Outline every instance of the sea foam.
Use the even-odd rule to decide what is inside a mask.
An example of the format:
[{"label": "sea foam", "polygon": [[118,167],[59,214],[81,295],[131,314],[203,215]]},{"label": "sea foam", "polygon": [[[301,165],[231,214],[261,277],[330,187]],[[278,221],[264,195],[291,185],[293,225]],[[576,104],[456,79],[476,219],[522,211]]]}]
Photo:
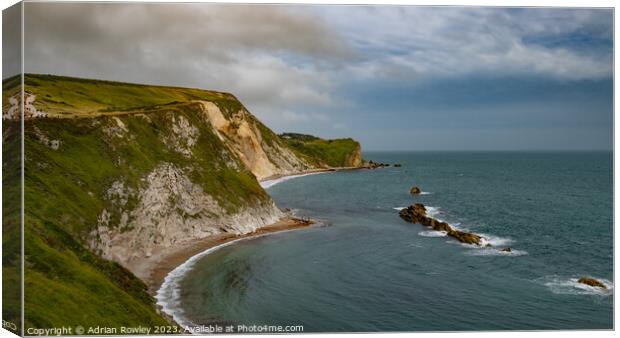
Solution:
[{"label": "sea foam", "polygon": [[478,250],[471,250],[466,254],[473,256],[523,256],[529,254],[523,250],[517,250],[513,249],[509,252],[503,251],[499,248],[485,247]]},{"label": "sea foam", "polygon": [[169,315],[179,324],[183,327],[191,327],[195,326],[191,321],[184,316],[184,312],[181,307],[180,286],[181,282],[186,274],[191,271],[196,262],[205,256],[222,248],[248,238],[242,238],[215,246],[193,256],[170,272],[165,278],[155,297],[158,305],[162,307],[163,312]]},{"label": "sea foam", "polygon": [[550,289],[552,293],[559,294],[588,295],[608,296],[613,294],[614,283],[606,279],[599,278],[595,278],[601,282],[608,288],[606,289],[591,286],[578,282],[578,278],[568,278],[555,275],[551,276],[548,276],[535,280],[540,283],[541,283]]},{"label": "sea foam", "polygon": [[504,237],[495,236],[486,234],[478,234],[482,237],[481,244],[483,246],[487,246],[485,245],[490,244],[494,247],[499,247],[508,245],[514,242],[514,240],[510,238]]},{"label": "sea foam", "polygon": [[439,213],[440,215],[440,207],[426,206],[426,213],[429,217],[433,217],[434,219]]},{"label": "sea foam", "polygon": [[423,237],[443,237],[447,236],[447,233],[444,231],[435,231],[432,230],[428,231],[422,231],[417,234]]},{"label": "sea foam", "polygon": [[[481,238],[481,245],[477,245],[457,242],[453,239],[449,239],[448,242],[456,242],[462,246],[468,248],[475,249],[467,255],[484,256],[521,256],[529,254],[525,251],[512,249],[510,253],[500,250],[515,241],[511,238],[503,237],[480,233]],[[425,206],[427,215],[443,223],[444,220],[436,217],[441,214],[441,207]],[[418,235],[424,237],[446,237],[447,233],[443,231],[428,230],[419,232]],[[461,223],[448,223],[453,229],[461,231],[468,231],[468,229],[461,227]],[[393,210],[401,210],[407,207],[394,207]],[[491,245],[491,247],[487,247],[487,245]]]}]

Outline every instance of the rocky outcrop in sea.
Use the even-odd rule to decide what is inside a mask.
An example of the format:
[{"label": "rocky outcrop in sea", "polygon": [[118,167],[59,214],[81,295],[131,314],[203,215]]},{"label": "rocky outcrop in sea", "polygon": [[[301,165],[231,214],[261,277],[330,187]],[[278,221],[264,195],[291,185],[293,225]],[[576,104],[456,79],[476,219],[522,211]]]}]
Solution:
[{"label": "rocky outcrop in sea", "polygon": [[578,282],[579,283],[587,285],[594,287],[598,287],[600,288],[607,289],[607,286],[601,282],[593,278],[585,277],[583,277],[579,279]]},{"label": "rocky outcrop in sea", "polygon": [[427,216],[425,206],[419,202],[404,209],[399,212],[400,217],[407,222],[421,224],[432,228],[433,230],[446,232],[448,236],[450,236],[463,243],[476,245],[480,246],[481,244],[482,237],[476,234],[457,230],[451,227],[448,223],[434,219],[434,218]]}]

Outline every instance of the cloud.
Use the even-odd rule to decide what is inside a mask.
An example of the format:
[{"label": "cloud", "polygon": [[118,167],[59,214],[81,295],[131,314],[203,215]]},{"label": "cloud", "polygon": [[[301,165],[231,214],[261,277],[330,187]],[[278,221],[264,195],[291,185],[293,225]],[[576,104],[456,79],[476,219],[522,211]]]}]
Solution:
[{"label": "cloud", "polygon": [[322,122],[331,121],[328,115],[321,113],[302,113],[290,111],[283,111],[281,114],[282,118],[287,122],[301,122],[318,121]]},{"label": "cloud", "polygon": [[308,66],[291,65],[276,57],[264,55],[249,56],[244,60],[233,64],[223,72],[222,76],[231,75],[234,81],[230,84],[242,92],[248,94],[246,98],[257,103],[271,103],[278,102],[282,104],[310,104],[327,106],[334,104],[328,93],[331,88],[330,79],[326,74]]},{"label": "cloud", "polygon": [[327,71],[317,66],[322,62],[339,63],[354,55],[354,50],[316,14],[283,6],[257,5],[253,6],[196,4],[28,3],[25,10],[26,20],[25,68],[27,72],[47,73],[136,82],[196,87],[232,92],[260,116],[264,108],[273,111],[290,111],[299,105],[329,106],[335,103],[329,92],[332,87]]},{"label": "cloud", "polygon": [[[335,84],[342,85],[354,80],[395,79],[421,80],[439,77],[445,78],[475,74],[521,76],[536,75],[568,80],[598,79],[612,76],[612,17],[607,9],[518,9],[396,6],[326,6],[86,3],[27,3],[26,8],[26,70],[133,81],[203,87],[231,91],[247,101],[250,106],[269,103],[290,107],[294,104],[328,105],[335,103],[331,94]],[[574,35],[578,38],[603,41],[603,48],[584,48],[570,44]]]},{"label": "cloud", "polygon": [[68,45],[97,47],[97,52],[126,54],[135,49],[126,47],[183,47],[184,51],[193,56],[225,54],[227,50],[236,49],[247,51],[266,50],[270,52],[288,51],[306,55],[336,58],[344,57],[352,53],[339,37],[327,28],[319,17],[292,11],[283,6],[258,5],[254,6],[193,4],[62,3],[28,3],[25,13],[28,19],[26,26],[27,38],[33,41],[49,44],[64,42]]},{"label": "cloud", "polygon": [[[483,74],[489,76],[540,76],[568,80],[598,79],[612,77],[612,17],[610,11],[593,9],[570,10],[566,9],[521,9],[398,7],[371,7],[349,12],[347,8],[324,9],[323,14],[329,18],[355,47],[362,51],[363,58],[349,67],[352,74],[366,79],[381,78],[393,78],[424,79],[440,77],[444,78]],[[596,43],[603,47],[595,48],[584,48],[584,40],[586,45]],[[346,20],[335,20],[336,17],[344,17],[343,10],[347,10]]]},{"label": "cloud", "polygon": [[[331,137],[342,135],[341,128],[364,139],[382,125],[402,121],[409,114],[423,114],[410,109],[426,101],[428,112],[452,105],[446,114],[454,127],[469,125],[458,113],[479,104],[483,106],[494,99],[514,105],[513,92],[496,99],[478,91],[462,104],[447,102],[446,98],[457,95],[462,90],[445,84],[456,83],[465,88],[487,88],[480,83],[522,84],[543,97],[546,89],[533,86],[531,82],[560,83],[580,92],[586,82],[607,82],[613,75],[613,10],[607,9],[515,8],[381,6],[257,5],[134,3],[51,3],[29,2],[25,4],[25,67],[27,72],[45,73],[133,82],[184,86],[227,91],[234,94],[257,116],[275,130],[306,132]],[[563,115],[553,104],[537,101],[540,113],[553,122]],[[596,107],[584,106],[583,112],[595,111],[602,116],[608,114],[604,97],[586,98],[584,102],[598,102]],[[387,132],[375,139],[380,143],[409,144]],[[412,91],[425,93],[411,101]],[[456,144],[452,135],[444,146]]]},{"label": "cloud", "polygon": [[2,11],[2,17],[3,24],[2,37],[3,44],[2,55],[2,60],[3,78],[7,78],[19,74],[21,71],[21,19],[21,4],[16,4]]}]

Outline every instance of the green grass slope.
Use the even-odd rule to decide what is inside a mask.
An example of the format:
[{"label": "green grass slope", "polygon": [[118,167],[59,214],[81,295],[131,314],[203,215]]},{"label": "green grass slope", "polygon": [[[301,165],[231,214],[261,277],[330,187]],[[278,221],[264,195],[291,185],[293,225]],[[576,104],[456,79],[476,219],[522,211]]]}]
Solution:
[{"label": "green grass slope", "polygon": [[11,324],[7,324],[3,327],[19,335],[21,328],[21,228],[21,173],[20,166],[21,158],[20,125],[18,121],[13,122],[3,121],[3,172],[2,185],[3,189],[2,210],[3,221],[2,228],[3,233],[2,250],[2,277],[3,285],[2,296],[3,304],[2,308],[3,320]]},{"label": "green grass slope", "polygon": [[154,106],[184,102],[192,100],[202,100],[211,101],[217,104],[223,112],[236,112],[243,106],[232,94],[198,89],[147,85],[77,78],[61,76],[32,74],[26,74],[24,80],[25,90],[30,93],[36,95],[35,107],[53,116],[62,117],[85,116],[110,115],[126,112],[135,112],[145,109],[149,109]]},{"label": "green grass slope", "polygon": [[[310,135],[291,133],[284,133],[279,136],[297,155],[304,158],[311,163],[318,167],[328,166],[333,167],[344,167],[357,166],[361,165],[360,143],[350,138],[327,140]],[[359,157],[360,163],[355,163],[354,157]]]},{"label": "green grass slope", "polygon": [[[25,321],[25,327],[43,328],[66,325],[94,326],[99,325],[114,327],[168,325],[167,321],[157,311],[144,283],[120,265],[101,258],[86,248],[85,237],[97,224],[97,216],[110,203],[104,198],[107,188],[116,180],[122,179],[128,187],[137,190],[145,185],[144,176],[162,162],[195,169],[189,173],[191,180],[213,196],[227,212],[233,213],[241,207],[261,203],[269,199],[252,174],[223,144],[201,114],[195,99],[214,101],[224,111],[242,106],[232,95],[206,91],[166,87],[154,87],[36,75],[26,75],[25,91],[37,95],[36,108],[48,112],[58,108],[65,115],[73,114],[76,118],[45,118],[28,120],[25,125]],[[5,260],[18,262],[20,258],[5,248],[19,245],[19,237],[6,235],[19,230],[19,189],[6,182],[18,180],[19,167],[14,168],[15,147],[8,146],[5,139],[3,158],[5,199],[4,208]],[[161,136],[172,133],[170,119],[183,117],[199,130],[199,138],[190,159],[162,144]],[[19,142],[19,122],[4,121],[4,135],[15,135],[9,142]],[[127,130],[125,137],[110,136],[106,129],[117,127],[117,119],[122,122]],[[18,316],[19,307],[15,302],[6,302],[5,319]],[[49,140],[61,140],[58,149],[52,149]],[[128,113],[110,116],[110,112],[122,109]],[[11,282],[16,274],[5,274],[5,282]],[[5,82],[7,92],[15,89]],[[138,114],[129,113],[133,108]]]},{"label": "green grass slope", "polygon": [[[162,320],[153,311],[152,300],[146,293],[146,287],[135,277],[116,264],[97,259],[84,248],[83,240],[97,223],[97,216],[102,209],[108,207],[102,196],[113,181],[122,178],[130,188],[138,190],[146,183],[141,179],[159,163],[165,162],[198,168],[191,173],[192,181],[198,183],[209,192],[231,213],[240,207],[268,197],[248,170],[232,170],[225,164],[236,160],[209,128],[203,126],[198,143],[204,146],[194,148],[194,157],[188,159],[168,149],[160,142],[159,134],[169,132],[170,127],[165,114],[184,116],[195,125],[201,125],[195,112],[196,107],[180,105],[148,114],[153,123],[146,123],[139,117],[130,115],[121,117],[133,139],[112,142],[104,135],[101,127],[116,123],[108,117],[75,120],[43,119],[26,124],[26,172],[25,176],[26,224],[26,252],[28,266],[26,270],[26,322],[34,326],[41,327],[70,322],[81,323],[90,318],[92,323],[105,322],[113,326],[126,324],[151,325],[161,324]],[[35,127],[51,138],[63,140],[58,150],[52,150],[37,139]],[[58,317],[49,315],[50,298],[59,300],[62,310]],[[113,214],[117,221],[121,215]],[[90,304],[85,309],[82,304]]]},{"label": "green grass slope", "polygon": [[[50,117],[27,120],[25,124],[25,183],[24,187],[25,211],[25,328],[43,328],[61,326],[151,326],[168,324],[167,320],[158,313],[144,283],[119,264],[103,259],[87,248],[86,238],[98,224],[98,216],[103,209],[112,210],[110,225],[119,224],[120,215],[106,196],[107,189],[116,181],[122,180],[127,188],[137,192],[147,185],[146,176],[162,163],[171,163],[184,169],[190,180],[212,196],[227,213],[232,214],[245,207],[263,204],[270,201],[269,197],[240,159],[223,143],[201,111],[198,100],[212,101],[228,118],[244,107],[232,94],[196,89],[132,84],[45,75],[25,74],[25,93],[36,96],[34,104],[37,110],[47,113]],[[19,294],[15,285],[19,286],[20,266],[20,218],[19,122],[5,120],[3,124],[3,223],[4,319],[17,321],[19,317]],[[288,147],[297,155],[316,167],[348,166],[353,158],[359,155],[359,143],[351,139],[327,140],[299,137],[280,137],[252,116],[262,135],[262,140],[271,148]],[[197,128],[198,137],[189,157],[172,148],[165,138],[178,132],[172,122],[181,118]],[[4,111],[9,97],[19,92],[20,78],[10,78],[3,81]],[[139,202],[131,196],[127,202],[128,209]]]}]

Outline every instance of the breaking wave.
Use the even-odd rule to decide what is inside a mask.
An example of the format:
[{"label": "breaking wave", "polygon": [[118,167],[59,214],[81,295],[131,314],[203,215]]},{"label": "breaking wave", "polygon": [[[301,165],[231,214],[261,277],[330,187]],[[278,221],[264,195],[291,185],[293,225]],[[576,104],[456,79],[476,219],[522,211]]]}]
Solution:
[{"label": "breaking wave", "polygon": [[527,251],[522,250],[518,250],[512,249],[510,252],[504,251],[500,248],[486,247],[478,250],[471,250],[466,254],[473,256],[523,256],[528,254]]},{"label": "breaking wave", "polygon": [[444,231],[438,231],[431,230],[427,231],[422,231],[417,234],[423,237],[443,237],[447,236],[447,233]]},{"label": "breaking wave", "polygon": [[608,296],[613,294],[614,283],[606,279],[598,278],[595,278],[602,282],[608,289],[604,289],[599,287],[594,287],[584,284],[578,282],[578,278],[568,278],[555,275],[537,279],[536,281],[544,285],[550,289],[550,291],[556,294],[590,295]]}]

